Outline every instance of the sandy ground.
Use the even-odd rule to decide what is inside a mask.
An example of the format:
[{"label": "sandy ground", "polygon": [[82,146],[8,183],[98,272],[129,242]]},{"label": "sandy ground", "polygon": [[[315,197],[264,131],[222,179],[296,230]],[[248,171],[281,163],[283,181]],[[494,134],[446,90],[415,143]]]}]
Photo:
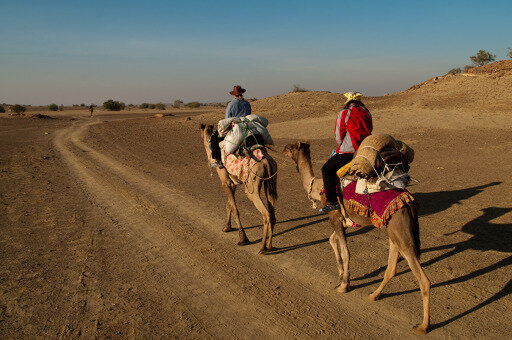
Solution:
[{"label": "sandy ground", "polygon": [[[174,117],[148,118],[151,113],[105,114],[89,118],[85,112],[59,113],[57,119],[7,118],[0,121],[0,338],[143,338],[414,338],[411,328],[421,320],[421,302],[417,283],[403,260],[399,263],[398,274],[388,285],[380,302],[371,302],[365,297],[379,285],[387,260],[387,232],[368,228],[349,230],[352,289],[347,295],[334,293],[337,275],[333,254],[327,240],[331,231],[325,217],[312,209],[301,186],[293,163],[280,152],[286,143],[309,139],[316,173],[334,146],[332,135],[333,113],[311,115],[295,114],[292,107],[288,116],[269,113],[270,130],[277,145],[272,155],[279,163],[277,217],[274,244],[278,250],[266,256],[257,255],[262,219],[240,190],[237,195],[242,221],[253,244],[237,247],[237,233],[221,233],[225,222],[225,201],[218,177],[210,173],[199,134],[199,122],[212,122],[222,117],[222,112],[178,112]],[[512,190],[512,116],[502,112],[492,115],[478,111],[417,108],[410,110],[384,106],[373,110],[375,131],[390,133],[410,144],[417,153],[411,172],[421,183],[410,188],[421,207],[422,263],[432,283],[432,330],[425,338],[505,338],[511,335]]]}]

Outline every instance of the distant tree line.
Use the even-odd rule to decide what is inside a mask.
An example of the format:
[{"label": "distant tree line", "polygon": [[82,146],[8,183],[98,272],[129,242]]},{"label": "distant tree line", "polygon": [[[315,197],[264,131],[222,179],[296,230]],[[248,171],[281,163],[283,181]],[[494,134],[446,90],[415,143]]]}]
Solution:
[{"label": "distant tree line", "polygon": [[[480,67],[488,64],[492,62],[496,61],[496,55],[488,51],[483,50],[479,50],[475,55],[469,57],[472,64],[470,65],[466,65],[462,68],[459,67],[449,70],[447,74],[458,74],[463,72],[467,72],[470,69],[476,67]],[[506,55],[507,58],[512,59],[512,48],[508,48],[509,52]]]}]

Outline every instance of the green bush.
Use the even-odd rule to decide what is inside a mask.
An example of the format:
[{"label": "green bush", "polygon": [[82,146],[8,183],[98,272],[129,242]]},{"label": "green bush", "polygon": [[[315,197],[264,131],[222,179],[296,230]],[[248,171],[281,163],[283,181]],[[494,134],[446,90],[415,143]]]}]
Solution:
[{"label": "green bush", "polygon": [[85,104],[83,103],[79,105],[81,106],[79,107],[85,107]]},{"label": "green bush", "polygon": [[119,111],[124,109],[125,108],[125,104],[123,102],[115,101],[111,99],[110,99],[103,103],[103,108],[110,111]]},{"label": "green bush", "polygon": [[462,71],[460,67],[458,68],[454,68],[450,70],[447,74],[451,74],[453,75],[458,74],[462,72]]},{"label": "green bush", "polygon": [[471,65],[465,65],[463,69],[464,72],[466,72],[471,69],[475,67]]},{"label": "green bush", "polygon": [[11,107],[11,111],[17,114],[21,114],[22,115],[26,111],[26,107],[18,104],[16,104]]},{"label": "green bush", "polygon": [[173,108],[180,108],[181,106],[182,104],[183,106],[183,101],[179,100],[175,100],[173,104]]},{"label": "green bush", "polygon": [[155,103],[156,109],[161,110],[165,110],[165,104],[161,103],[157,103],[156,105]]},{"label": "green bush", "polygon": [[5,113],[5,109],[1,104],[0,107],[0,113]]},{"label": "green bush", "polygon": [[184,105],[187,107],[190,108],[197,108],[201,106],[201,104],[199,102],[195,101],[194,102],[190,102]]},{"label": "green bush", "polygon": [[155,109],[156,107],[156,105],[154,104],[149,104],[149,108],[151,109]]},{"label": "green bush", "polygon": [[479,50],[476,55],[472,56],[470,56],[470,59],[475,66],[480,67],[478,66],[483,66],[487,64],[496,60],[496,55],[491,54],[491,53],[484,50]]},{"label": "green bush", "polygon": [[57,104],[50,104],[48,107],[49,110],[52,111],[58,111],[59,108]]},{"label": "green bush", "polygon": [[149,107],[149,104],[147,103],[143,103],[139,105],[140,110],[141,109],[145,109]]}]

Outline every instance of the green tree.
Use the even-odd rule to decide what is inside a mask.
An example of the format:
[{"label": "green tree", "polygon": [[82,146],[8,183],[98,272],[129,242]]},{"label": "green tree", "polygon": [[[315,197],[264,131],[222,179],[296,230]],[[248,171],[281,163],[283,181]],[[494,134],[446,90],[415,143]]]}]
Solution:
[{"label": "green tree", "polygon": [[54,104],[50,104],[48,107],[49,110],[52,111],[58,111],[59,108],[58,105],[53,103]]},{"label": "green tree", "polygon": [[160,103],[155,104],[156,109],[161,110],[165,110],[165,104],[164,104],[160,102]]},{"label": "green tree", "polygon": [[141,109],[145,109],[149,107],[149,104],[147,103],[143,103],[139,105],[140,110]]},{"label": "green tree", "polygon": [[462,71],[460,67],[458,68],[454,68],[450,70],[447,74],[452,74],[452,75],[461,73]]},{"label": "green tree", "polygon": [[123,102],[115,101],[111,99],[110,99],[103,103],[103,108],[110,111],[119,111],[124,109],[125,108],[125,104]]},{"label": "green tree", "polygon": [[483,50],[479,50],[476,55],[470,57],[471,62],[477,67],[486,65],[487,64],[496,60],[496,55],[494,55],[487,51]]}]

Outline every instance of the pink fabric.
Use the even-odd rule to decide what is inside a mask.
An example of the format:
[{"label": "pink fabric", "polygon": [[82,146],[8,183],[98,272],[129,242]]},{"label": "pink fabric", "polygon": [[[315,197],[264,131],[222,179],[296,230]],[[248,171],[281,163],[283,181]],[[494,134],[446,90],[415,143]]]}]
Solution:
[{"label": "pink fabric", "polygon": [[248,179],[250,169],[257,161],[261,161],[263,159],[264,155],[261,149],[256,149],[253,153],[254,158],[244,157],[238,157],[233,154],[228,155],[225,160],[225,164],[224,165],[229,173],[234,176],[235,176],[243,182],[244,182]]},{"label": "pink fabric", "polygon": [[403,189],[396,189],[388,190],[367,195],[363,195],[355,193],[356,181],[353,181],[343,189],[343,198],[348,201],[351,209],[363,216],[368,216],[372,218],[372,222],[377,227],[386,226],[388,221],[392,214],[409,202],[414,200],[408,191]]}]

